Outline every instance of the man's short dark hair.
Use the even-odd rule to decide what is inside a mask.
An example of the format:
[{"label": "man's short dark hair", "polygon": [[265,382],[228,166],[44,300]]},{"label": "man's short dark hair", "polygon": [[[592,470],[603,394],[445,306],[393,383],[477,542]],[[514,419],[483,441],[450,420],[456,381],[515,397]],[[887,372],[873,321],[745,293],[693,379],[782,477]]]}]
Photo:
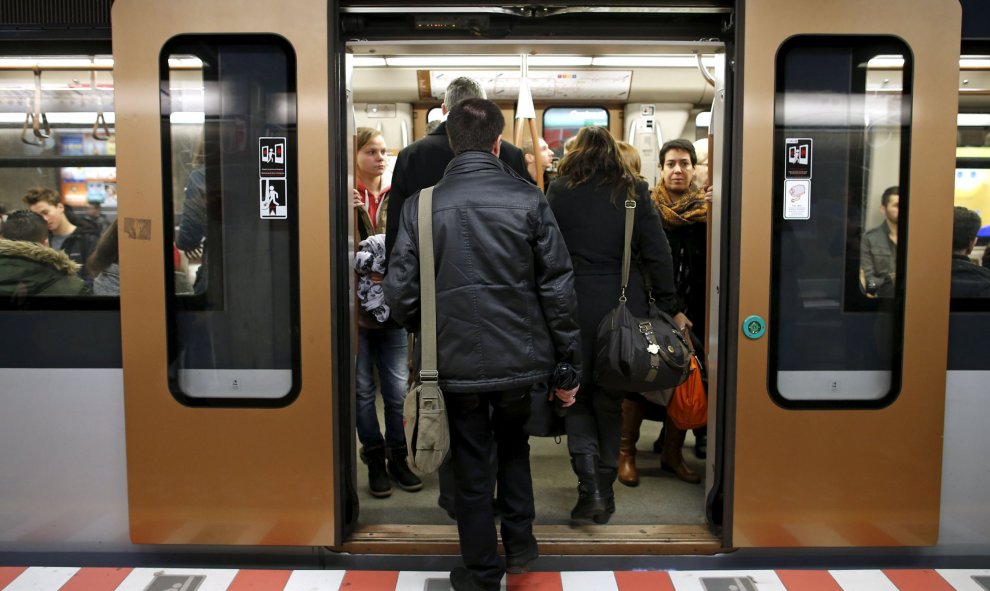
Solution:
[{"label": "man's short dark hair", "polygon": [[673,149],[685,151],[689,154],[692,166],[696,166],[698,160],[696,151],[693,143],[685,139],[675,139],[664,143],[659,152],[659,163],[663,165],[667,152]]},{"label": "man's short dark hair", "polygon": [[885,208],[888,204],[891,196],[895,195],[899,195],[899,186],[891,186],[884,190],[881,197],[881,205]]},{"label": "man's short dark hair", "polygon": [[953,251],[967,250],[981,228],[981,218],[977,213],[964,207],[956,206],[954,212],[952,247]]},{"label": "man's short dark hair", "polygon": [[494,142],[503,131],[505,123],[504,118],[498,106],[486,99],[474,98],[461,101],[450,111],[447,121],[447,132],[450,145],[455,155],[472,150],[491,152]]},{"label": "man's short dark hair", "polygon": [[3,224],[1,233],[3,238],[10,240],[34,242],[42,244],[48,237],[48,231],[47,224],[42,216],[30,210],[19,210],[11,213]]},{"label": "man's short dark hair", "polygon": [[52,189],[44,187],[35,187],[30,189],[29,189],[23,198],[24,203],[30,207],[40,202],[44,201],[53,206],[58,205],[60,201],[59,194]]}]

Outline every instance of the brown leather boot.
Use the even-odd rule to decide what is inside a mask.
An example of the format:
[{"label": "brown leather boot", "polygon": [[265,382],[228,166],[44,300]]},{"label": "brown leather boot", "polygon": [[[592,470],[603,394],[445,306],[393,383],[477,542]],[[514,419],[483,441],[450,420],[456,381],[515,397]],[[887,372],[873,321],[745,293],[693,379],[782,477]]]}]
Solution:
[{"label": "brown leather boot", "polygon": [[618,462],[618,480],[624,485],[634,487],[639,484],[638,470],[635,463],[636,447],[644,412],[642,404],[625,398],[622,403],[622,415],[623,419]]},{"label": "brown leather boot", "polygon": [[661,469],[672,473],[679,479],[685,482],[696,484],[701,482],[701,477],[685,463],[682,454],[682,448],[686,435],[686,431],[675,427],[672,422],[666,421],[664,427],[664,434],[663,451],[661,457]]}]

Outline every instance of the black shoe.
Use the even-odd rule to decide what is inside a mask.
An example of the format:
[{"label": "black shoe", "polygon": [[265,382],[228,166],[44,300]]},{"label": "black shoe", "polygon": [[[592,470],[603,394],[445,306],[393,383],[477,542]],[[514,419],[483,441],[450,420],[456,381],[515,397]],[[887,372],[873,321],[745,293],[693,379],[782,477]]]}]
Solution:
[{"label": "black shoe", "polygon": [[409,469],[405,456],[397,457],[394,455],[387,461],[387,469],[388,473],[396,482],[400,488],[411,493],[423,489],[423,482]]},{"label": "black shoe", "polygon": [[694,453],[698,459],[706,459],[707,455],[707,429],[702,430],[694,430],[695,440]]},{"label": "black shoe", "polygon": [[386,466],[385,451],[384,447],[374,447],[361,449],[361,458],[368,466],[368,473],[370,494],[377,498],[382,498],[389,497],[392,493],[391,487]]},{"label": "black shoe", "polygon": [[479,583],[468,569],[464,567],[455,567],[450,574],[450,580],[452,591],[499,591],[501,587],[500,582],[490,586],[486,586]]},{"label": "black shoe", "polygon": [[516,555],[506,554],[506,569],[509,574],[521,574],[529,572],[529,568],[532,562],[536,560],[539,556],[538,544],[534,538],[529,547],[521,553]]}]

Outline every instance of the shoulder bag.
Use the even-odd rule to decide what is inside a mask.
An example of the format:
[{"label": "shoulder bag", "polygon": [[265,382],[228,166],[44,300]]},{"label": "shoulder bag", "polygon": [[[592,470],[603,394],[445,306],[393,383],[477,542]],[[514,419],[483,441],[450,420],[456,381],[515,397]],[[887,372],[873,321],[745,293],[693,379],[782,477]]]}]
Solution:
[{"label": "shoulder bag", "polygon": [[414,384],[407,394],[403,407],[403,420],[410,465],[423,474],[433,473],[444,461],[449,451],[450,443],[449,426],[444,399],[438,383],[436,329],[436,299],[432,223],[432,198],[433,186],[420,191],[418,215],[420,264],[421,320],[420,337],[422,341],[421,365],[418,384]]},{"label": "shoulder bag", "polygon": [[618,305],[601,320],[597,329],[595,344],[594,382],[599,386],[619,391],[640,392],[674,387],[685,381],[689,375],[690,359],[688,344],[670,316],[657,308],[651,291],[649,297],[649,315],[638,319],[626,307],[626,290],[628,283],[636,201],[628,198],[625,202],[625,241],[622,265],[621,287]]}]

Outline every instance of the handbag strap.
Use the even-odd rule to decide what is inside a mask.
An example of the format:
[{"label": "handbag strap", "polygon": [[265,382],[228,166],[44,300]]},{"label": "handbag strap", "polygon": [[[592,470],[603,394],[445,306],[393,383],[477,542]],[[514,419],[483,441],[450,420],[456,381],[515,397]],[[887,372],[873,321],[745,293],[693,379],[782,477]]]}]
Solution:
[{"label": "handbag strap", "polygon": [[421,190],[418,207],[419,244],[420,260],[421,322],[420,334],[422,342],[420,383],[429,382],[438,383],[436,328],[436,300],[434,254],[432,224],[432,197],[434,186]]},{"label": "handbag strap", "polygon": [[625,199],[624,243],[624,248],[622,264],[621,286],[619,302],[625,302],[626,298],[625,294],[628,283],[631,258],[631,245],[633,230],[636,201],[632,199]]}]

